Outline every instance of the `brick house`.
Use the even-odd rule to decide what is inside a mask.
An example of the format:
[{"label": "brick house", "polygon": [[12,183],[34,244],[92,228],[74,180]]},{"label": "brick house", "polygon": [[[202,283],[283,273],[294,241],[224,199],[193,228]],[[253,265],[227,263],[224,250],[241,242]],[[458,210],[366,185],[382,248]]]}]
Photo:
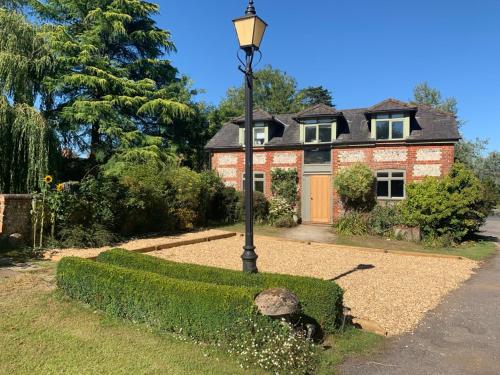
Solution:
[{"label": "brick house", "polygon": [[[273,115],[261,110],[255,110],[253,135],[254,143],[254,190],[263,192],[266,196],[271,197],[271,170],[278,168],[294,168],[298,169],[302,221],[313,223],[330,223],[342,213],[342,206],[332,185],[332,177],[338,171],[355,163],[365,163],[372,169],[377,179],[377,198],[380,202],[405,199],[405,185],[410,182],[423,179],[427,176],[442,176],[448,173],[454,161],[454,147],[460,137],[454,115],[423,106],[415,106],[393,99],[388,99],[369,108],[340,110],[321,104],[310,107],[299,113]],[[240,117],[224,125],[205,147],[210,155],[211,168],[217,171],[227,185],[242,191],[244,175],[244,118]]]}]

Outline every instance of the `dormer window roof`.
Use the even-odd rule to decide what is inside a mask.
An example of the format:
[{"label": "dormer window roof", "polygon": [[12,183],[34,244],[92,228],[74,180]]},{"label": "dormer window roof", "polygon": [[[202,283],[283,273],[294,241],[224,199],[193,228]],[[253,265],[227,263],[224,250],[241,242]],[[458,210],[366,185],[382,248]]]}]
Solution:
[{"label": "dormer window roof", "polygon": [[395,99],[389,98],[371,107],[367,110],[366,114],[371,115],[376,114],[389,113],[412,112],[417,112],[418,108],[409,104]]},{"label": "dormer window roof", "polygon": [[295,118],[298,122],[302,122],[309,119],[330,118],[335,118],[341,116],[342,112],[337,111],[334,107],[329,106],[321,103],[307,108],[296,115]]},{"label": "dormer window roof", "polygon": [[[261,109],[255,109],[253,112],[253,121],[256,122],[270,122],[274,120],[274,116],[269,113],[268,112]],[[232,123],[240,124],[244,124],[245,122],[245,117],[244,115],[237,118],[233,119]]]}]

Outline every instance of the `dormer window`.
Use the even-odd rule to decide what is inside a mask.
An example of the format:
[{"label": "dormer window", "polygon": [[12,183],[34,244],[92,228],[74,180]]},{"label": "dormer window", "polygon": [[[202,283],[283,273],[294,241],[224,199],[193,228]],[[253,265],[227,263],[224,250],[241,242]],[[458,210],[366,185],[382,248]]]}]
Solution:
[{"label": "dormer window", "polygon": [[[269,141],[269,126],[265,123],[255,123],[253,129],[253,137],[252,135],[253,142],[254,147],[262,147],[266,145]],[[239,140],[240,145],[244,146],[245,142],[245,128],[240,126]]]},{"label": "dormer window", "polygon": [[396,113],[392,114],[378,114],[373,116],[372,121],[372,136],[377,140],[402,140],[406,138],[409,134],[409,129],[410,125],[409,120],[409,116],[404,113]]},{"label": "dormer window", "polygon": [[330,119],[318,119],[316,120],[305,120],[302,125],[303,127],[303,142],[307,144],[330,143],[335,139],[335,124],[334,120]]}]

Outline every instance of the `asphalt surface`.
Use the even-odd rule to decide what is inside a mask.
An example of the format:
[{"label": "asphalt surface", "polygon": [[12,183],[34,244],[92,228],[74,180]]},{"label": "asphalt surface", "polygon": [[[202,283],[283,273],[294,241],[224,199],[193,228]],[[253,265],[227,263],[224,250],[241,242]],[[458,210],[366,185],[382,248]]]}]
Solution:
[{"label": "asphalt surface", "polygon": [[[412,334],[389,339],[379,353],[369,357],[351,359],[342,365],[339,373],[348,375],[379,374],[389,375],[393,374],[430,375],[450,374],[457,375],[500,375],[500,250],[496,255],[487,261],[479,271],[459,289],[451,293],[436,309],[429,313],[417,330]],[[490,217],[483,229],[483,235],[500,239],[500,216]]]}]

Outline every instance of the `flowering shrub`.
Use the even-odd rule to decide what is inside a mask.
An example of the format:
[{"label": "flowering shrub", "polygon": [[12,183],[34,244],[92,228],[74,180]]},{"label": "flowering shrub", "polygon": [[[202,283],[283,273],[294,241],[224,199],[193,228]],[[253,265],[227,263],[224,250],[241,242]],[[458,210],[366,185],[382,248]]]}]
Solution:
[{"label": "flowering shrub", "polygon": [[314,372],[318,362],[318,352],[313,342],[307,339],[304,331],[295,330],[293,326],[284,321],[278,322],[272,322],[254,319],[246,321],[238,321],[233,329],[226,331],[224,336],[228,351],[231,355],[235,356],[241,367],[248,368],[258,366],[275,374],[310,374]]},{"label": "flowering shrub", "polygon": [[295,225],[295,222],[293,218],[294,212],[293,208],[285,198],[279,196],[271,198],[269,213],[269,221],[271,225],[278,227],[291,227]]}]

